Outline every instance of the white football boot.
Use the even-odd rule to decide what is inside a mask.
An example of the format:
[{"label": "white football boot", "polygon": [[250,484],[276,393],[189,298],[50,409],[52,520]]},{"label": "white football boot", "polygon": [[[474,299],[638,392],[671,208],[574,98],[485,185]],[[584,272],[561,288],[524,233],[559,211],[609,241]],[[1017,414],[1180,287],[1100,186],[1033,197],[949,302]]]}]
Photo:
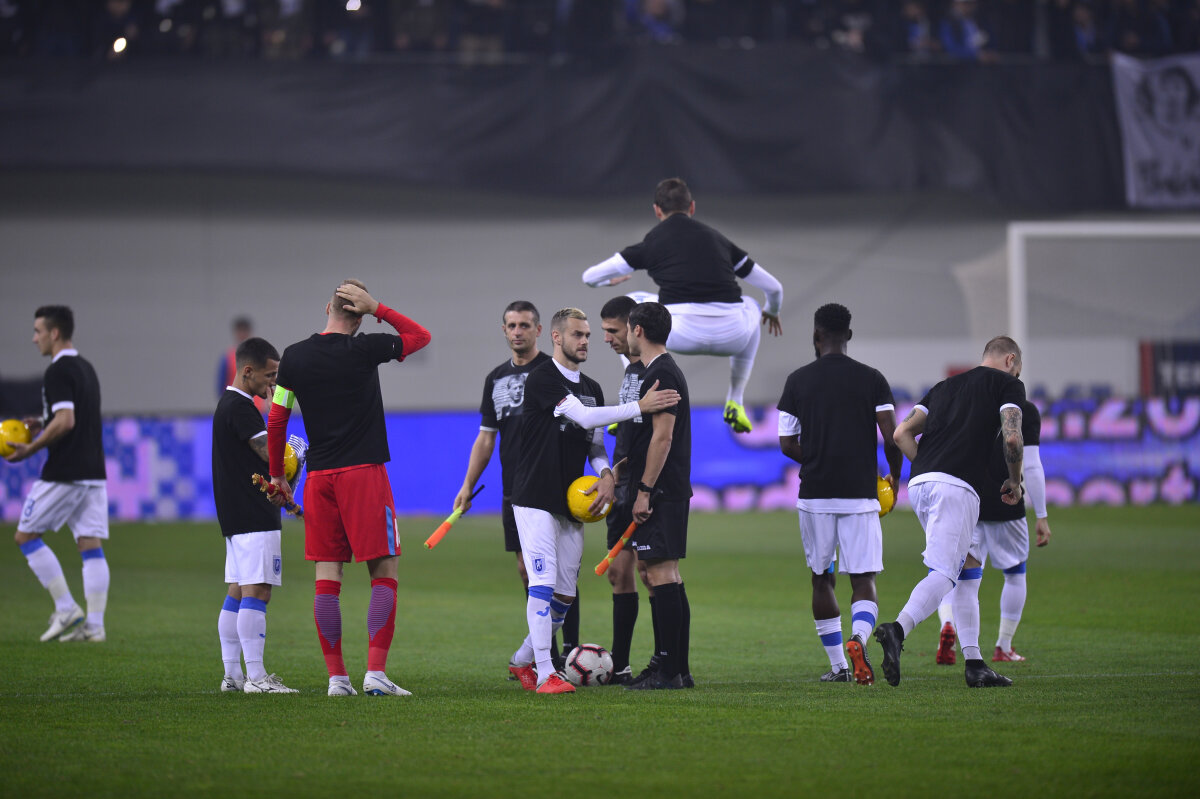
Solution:
[{"label": "white football boot", "polygon": [[275,674],[270,674],[260,680],[246,680],[243,687],[244,693],[279,693],[286,694],[299,692],[298,690],[289,688],[283,684]]},{"label": "white football boot", "polygon": [[381,677],[368,673],[364,676],[363,691],[365,695],[382,696],[386,695],[397,696],[412,696],[411,692],[408,691],[391,682],[386,676]]},{"label": "white football boot", "polygon": [[39,639],[43,642],[49,641],[58,637],[63,633],[80,624],[83,620],[85,615],[82,609],[77,605],[70,610],[52,613],[49,620],[49,626],[47,630]]}]

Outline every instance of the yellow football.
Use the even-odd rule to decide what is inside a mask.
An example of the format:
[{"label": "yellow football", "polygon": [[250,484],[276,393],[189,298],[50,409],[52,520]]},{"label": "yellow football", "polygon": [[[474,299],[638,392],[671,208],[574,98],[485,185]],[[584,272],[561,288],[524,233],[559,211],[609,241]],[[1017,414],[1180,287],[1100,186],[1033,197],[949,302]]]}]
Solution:
[{"label": "yellow football", "polygon": [[567,504],[572,516],[584,523],[590,523],[598,521],[607,516],[611,509],[611,503],[603,508],[603,512],[597,515],[591,515],[588,511],[595,498],[595,493],[587,494],[598,478],[595,476],[585,475],[573,481],[567,490]]},{"label": "yellow football", "polygon": [[298,458],[290,444],[285,444],[284,467],[285,465],[285,478],[289,484],[293,484],[299,467],[299,462]]},{"label": "yellow football", "polygon": [[893,508],[895,504],[895,495],[891,485],[883,476],[877,477],[877,487],[878,499],[881,507],[879,513],[881,517],[887,515]]},{"label": "yellow football", "polygon": [[14,451],[8,442],[15,442],[29,445],[32,439],[31,431],[22,421],[15,419],[7,419],[0,423],[0,456],[7,457]]}]

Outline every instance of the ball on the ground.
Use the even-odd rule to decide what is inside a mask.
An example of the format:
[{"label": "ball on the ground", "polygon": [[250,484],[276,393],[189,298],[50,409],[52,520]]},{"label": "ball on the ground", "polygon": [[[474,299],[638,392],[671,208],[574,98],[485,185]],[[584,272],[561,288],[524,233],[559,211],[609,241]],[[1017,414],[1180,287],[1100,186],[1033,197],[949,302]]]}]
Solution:
[{"label": "ball on the ground", "polygon": [[567,491],[567,504],[572,516],[584,523],[590,523],[598,521],[607,516],[611,509],[611,503],[605,506],[600,514],[596,515],[589,514],[589,508],[596,498],[594,493],[588,494],[598,478],[594,476],[585,475],[572,482]]},{"label": "ball on the ground", "polygon": [[299,467],[299,461],[295,452],[290,444],[285,444],[284,464],[285,470],[285,478],[289,484],[293,484]]},{"label": "ball on the ground", "polygon": [[601,646],[596,644],[584,644],[574,648],[566,658],[563,671],[568,681],[577,686],[605,685],[611,680],[613,672],[613,663],[611,654]]},{"label": "ball on the ground", "polygon": [[894,508],[895,502],[895,494],[891,485],[883,476],[877,477],[877,490],[880,509],[879,516],[884,516]]},{"label": "ball on the ground", "polygon": [[23,444],[29,444],[33,438],[31,432],[24,422],[16,419],[7,419],[0,423],[0,456],[6,457],[12,454],[14,450],[9,442],[15,442]]}]

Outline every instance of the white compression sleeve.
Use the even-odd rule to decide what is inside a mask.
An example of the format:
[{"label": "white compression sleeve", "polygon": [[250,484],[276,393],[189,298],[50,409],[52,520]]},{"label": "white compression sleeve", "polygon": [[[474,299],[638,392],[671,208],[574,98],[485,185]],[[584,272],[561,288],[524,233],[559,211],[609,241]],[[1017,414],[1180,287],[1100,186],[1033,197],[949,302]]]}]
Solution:
[{"label": "white compression sleeve", "polygon": [[613,278],[633,273],[634,269],[626,262],[620,254],[615,254],[608,259],[585,270],[582,278],[584,283],[592,287],[607,286]]},{"label": "white compression sleeve", "polygon": [[1024,455],[1023,472],[1026,485],[1026,489],[1034,509],[1036,518],[1046,518],[1048,514],[1046,503],[1046,486],[1044,469],[1040,457],[1040,447],[1035,445],[1024,447]]},{"label": "white compression sleeve", "polygon": [[597,475],[601,475],[604,469],[610,469],[611,465],[608,457],[604,442],[604,428],[596,428],[593,432],[592,440],[589,455],[589,459],[592,467]]},{"label": "white compression sleeve", "polygon": [[783,295],[782,285],[777,279],[756,263],[750,272],[744,279],[748,283],[764,292],[766,303],[763,311],[773,316],[778,316],[781,307]]},{"label": "white compression sleeve", "polygon": [[607,426],[614,423],[633,419],[640,415],[641,411],[637,402],[630,402],[615,406],[588,407],[584,405],[575,395],[568,395],[555,408],[554,413],[555,417],[564,416],[584,429],[590,429]]}]

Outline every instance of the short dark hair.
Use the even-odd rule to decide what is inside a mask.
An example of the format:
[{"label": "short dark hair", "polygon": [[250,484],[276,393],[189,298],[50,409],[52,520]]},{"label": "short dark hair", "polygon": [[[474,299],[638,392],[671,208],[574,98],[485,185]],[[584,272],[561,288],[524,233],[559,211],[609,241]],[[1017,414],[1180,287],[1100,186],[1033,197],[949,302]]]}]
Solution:
[{"label": "short dark hair", "polygon": [[502,314],[502,321],[503,323],[508,312],[513,312],[521,313],[528,312],[532,314],[535,326],[540,324],[540,315],[533,303],[523,300],[518,300],[510,303],[504,310]]},{"label": "short dark hair", "polygon": [[1014,354],[1019,365],[1022,361],[1022,353],[1018,344],[1011,337],[1004,335],[994,337],[986,343],[983,355],[985,359],[991,356],[1003,357],[1009,354]]},{"label": "short dark hair", "polygon": [[629,313],[628,323],[631,329],[637,326],[641,326],[645,337],[648,341],[658,344],[665,344],[670,333],[672,325],[671,314],[664,304],[656,302],[644,302],[635,306]]},{"label": "short dark hair", "polygon": [[818,308],[814,315],[814,326],[820,330],[831,334],[843,336],[850,331],[851,314],[845,306],[837,303],[829,303]]},{"label": "short dark hair", "polygon": [[253,323],[250,317],[246,316],[237,316],[232,322],[231,327],[234,331],[240,330],[253,331]]},{"label": "short dark hair", "polygon": [[688,211],[692,203],[692,197],[686,183],[681,178],[669,178],[662,181],[656,186],[654,204],[665,214]]},{"label": "short dark hair", "polygon": [[627,295],[621,295],[611,299],[605,303],[601,310],[600,315],[601,319],[612,319],[624,321],[628,319],[631,311],[638,303],[632,298]]},{"label": "short dark hair", "polygon": [[70,307],[63,305],[46,305],[38,308],[35,312],[35,319],[40,318],[44,319],[48,328],[59,330],[63,340],[72,340],[75,325],[73,313]]},{"label": "short dark hair", "polygon": [[250,337],[241,342],[236,349],[235,358],[238,369],[246,365],[250,365],[257,369],[265,367],[270,360],[278,361],[280,357],[275,347],[261,337]]}]

